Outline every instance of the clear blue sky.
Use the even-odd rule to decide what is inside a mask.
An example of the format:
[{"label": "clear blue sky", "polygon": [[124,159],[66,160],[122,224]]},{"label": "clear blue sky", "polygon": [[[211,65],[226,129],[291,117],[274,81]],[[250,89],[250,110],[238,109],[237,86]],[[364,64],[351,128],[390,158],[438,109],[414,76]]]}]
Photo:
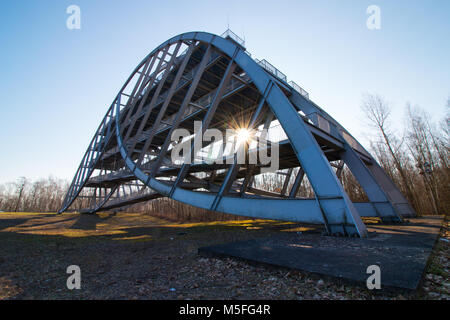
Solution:
[{"label": "clear blue sky", "polygon": [[[438,119],[444,115],[446,102],[450,94],[450,1],[351,0],[319,1],[188,1],[36,0],[1,0],[0,5],[0,94],[0,184],[24,176],[34,179],[52,174],[60,178],[71,179],[101,119],[126,78],[147,53],[172,36],[189,31],[204,31],[221,34],[229,24],[231,29],[246,40],[247,49],[257,58],[265,58],[309,92],[311,98],[339,121],[357,138],[366,143],[364,127],[359,107],[363,93],[379,93],[389,101],[394,109],[393,122],[400,130],[406,102],[421,106]],[[66,8],[73,3],[81,8],[81,30],[67,30],[66,25]],[[371,3],[381,8],[381,30],[368,30],[366,9]]]}]

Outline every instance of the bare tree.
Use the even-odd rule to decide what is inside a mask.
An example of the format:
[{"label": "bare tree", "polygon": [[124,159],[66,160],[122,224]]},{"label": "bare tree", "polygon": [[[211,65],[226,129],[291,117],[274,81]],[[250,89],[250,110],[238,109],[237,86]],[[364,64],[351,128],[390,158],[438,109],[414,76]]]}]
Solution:
[{"label": "bare tree", "polygon": [[435,214],[438,214],[440,210],[438,190],[438,180],[436,176],[436,170],[438,166],[437,151],[432,141],[437,139],[433,134],[429,121],[429,116],[422,110],[418,108],[412,109],[410,105],[407,105],[407,113],[408,127],[407,131],[408,147],[415,160],[416,165],[423,180],[424,185],[433,206],[433,210]]},{"label": "bare tree", "polygon": [[24,177],[20,177],[17,182],[16,184],[17,188],[17,200],[14,211],[17,212],[19,209],[24,191],[24,189],[27,183],[27,179]]},{"label": "bare tree", "polygon": [[[391,110],[387,102],[379,95],[368,94],[364,98],[361,108],[369,121],[369,124],[377,129],[380,135],[382,141],[401,179],[401,184],[405,192],[407,197],[415,208],[416,209],[413,193],[403,162],[401,148],[404,141],[398,139],[392,131],[390,130],[389,121]],[[377,146],[380,148],[381,144]]]}]

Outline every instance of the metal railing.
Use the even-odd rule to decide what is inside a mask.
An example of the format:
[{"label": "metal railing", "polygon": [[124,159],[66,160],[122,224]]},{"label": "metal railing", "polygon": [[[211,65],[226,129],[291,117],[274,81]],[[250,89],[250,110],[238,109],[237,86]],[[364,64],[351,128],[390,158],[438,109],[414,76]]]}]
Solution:
[{"label": "metal railing", "polygon": [[308,99],[309,99],[309,95],[307,91],[302,88],[297,84],[293,81],[289,81],[288,83],[292,88],[298,92],[303,96]]},{"label": "metal railing", "polygon": [[274,66],[266,60],[265,59],[261,60],[255,59],[256,62],[266,70],[285,82],[287,82],[287,76]]},{"label": "metal railing", "polygon": [[230,38],[240,45],[241,46],[245,48],[245,41],[229,29],[227,29],[221,36],[221,37],[226,38]]},{"label": "metal railing", "polygon": [[[266,70],[281,80],[285,82],[298,92],[303,96],[309,100],[309,93],[293,81],[287,81],[287,76],[277,68],[266,60],[264,59],[260,60],[255,58],[254,61],[256,62]],[[230,38],[243,47],[245,47],[245,41],[229,29],[228,29],[220,36],[226,38]],[[251,53],[246,50],[245,49],[245,53],[251,57]]]}]

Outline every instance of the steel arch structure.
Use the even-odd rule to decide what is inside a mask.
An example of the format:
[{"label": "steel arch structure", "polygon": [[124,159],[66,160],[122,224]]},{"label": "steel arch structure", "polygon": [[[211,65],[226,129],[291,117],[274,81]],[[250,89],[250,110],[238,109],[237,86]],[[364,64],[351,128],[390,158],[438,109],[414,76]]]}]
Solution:
[{"label": "steel arch structure", "polygon": [[[365,237],[368,233],[360,217],[380,217],[383,221],[401,222],[403,216],[414,216],[415,212],[395,185],[370,154],[333,118],[309,99],[308,94],[294,82],[287,82],[286,76],[266,61],[254,60],[246,50],[243,41],[228,30],[223,36],[202,32],[190,32],[173,37],[156,48],[136,67],[113,101],[89,145],[67,193],[60,213],[68,209],[76,198],[86,199],[80,212],[93,212],[117,208],[162,197],[168,197],[200,208],[253,217],[322,224],[328,233]],[[264,169],[264,164],[238,163],[234,147],[228,154],[218,154],[222,162],[198,161],[192,163],[188,161],[174,162],[169,156],[176,146],[187,145],[192,159],[198,156],[193,149],[197,138],[212,128],[223,132],[231,126],[248,128],[261,139],[263,135],[268,141],[264,147],[271,153],[277,148],[279,155],[279,170],[272,174],[282,176],[284,181],[280,190],[266,190],[257,185]],[[338,177],[344,165],[348,167],[367,195],[368,202],[351,202]],[[299,187],[307,180],[313,191],[313,197],[307,198],[298,196]],[[173,135],[178,128],[194,133],[187,139],[172,140]],[[247,145],[244,152],[248,158],[262,149],[261,144],[252,149]],[[203,153],[218,141],[200,141],[200,148]],[[227,146],[225,139],[221,146]]]}]

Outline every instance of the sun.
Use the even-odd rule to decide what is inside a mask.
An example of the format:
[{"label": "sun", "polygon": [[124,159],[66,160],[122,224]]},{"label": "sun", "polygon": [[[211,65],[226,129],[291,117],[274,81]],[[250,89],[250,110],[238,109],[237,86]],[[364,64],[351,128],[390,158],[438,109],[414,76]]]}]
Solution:
[{"label": "sun", "polygon": [[240,145],[249,141],[251,137],[251,131],[245,128],[240,128],[239,130],[238,128],[236,132],[237,144]]}]

